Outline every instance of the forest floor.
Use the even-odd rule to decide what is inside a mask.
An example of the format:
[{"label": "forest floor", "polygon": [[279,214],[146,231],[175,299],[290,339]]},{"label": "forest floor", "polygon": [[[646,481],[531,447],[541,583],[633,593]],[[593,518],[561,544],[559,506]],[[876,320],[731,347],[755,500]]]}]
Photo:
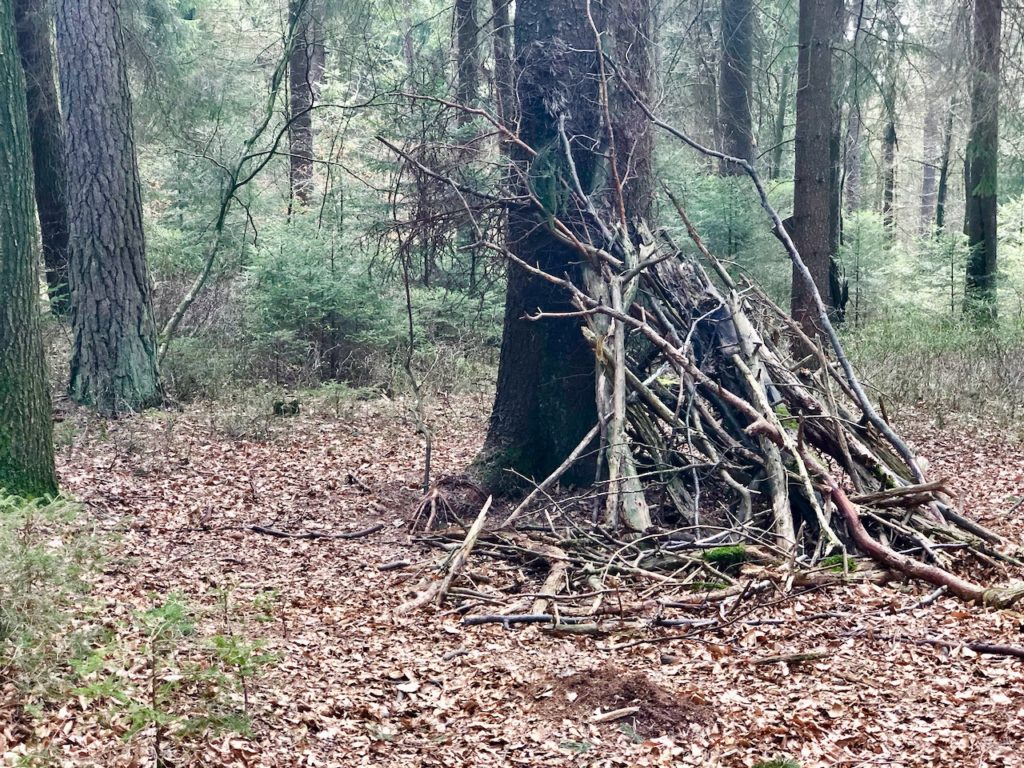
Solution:
[{"label": "forest floor", "polygon": [[[385,400],[307,403],[297,418],[275,419],[194,407],[105,423],[71,412],[59,459],[61,484],[113,543],[92,585],[92,617],[110,632],[97,667],[110,666],[123,698],[97,684],[29,717],[0,709],[0,754],[13,766],[22,752],[45,753],[57,766],[153,766],[157,722],[163,722],[161,751],[166,765],[311,766],[663,765],[746,766],[787,757],[802,766],[1024,766],[1024,661],[914,644],[913,638],[1024,644],[1024,617],[1020,612],[987,610],[945,598],[914,608],[930,590],[916,585],[850,585],[769,601],[749,616],[777,623],[736,625],[696,639],[681,640],[668,628],[617,637],[614,618],[607,637],[556,637],[537,627],[462,626],[457,615],[433,611],[395,615],[440,552],[409,540],[408,527],[418,497],[424,453],[404,404]],[[914,443],[930,461],[932,477],[950,477],[970,515],[1024,544],[1024,507],[1006,513],[1024,493],[1024,447],[981,423],[935,428],[925,416],[904,419]],[[428,413],[435,430],[434,475],[459,472],[471,460],[482,438],[489,396],[438,398]],[[188,741],[184,718],[222,706],[231,680],[200,673],[211,665],[203,637],[233,637],[235,655],[221,653],[226,677],[245,678],[251,734],[219,733]],[[184,607],[196,629],[161,647],[156,632],[131,619],[171,601]],[[356,531],[382,521],[383,530],[355,540],[277,538],[248,530],[254,525],[289,531]],[[504,582],[538,579],[511,566],[470,562]],[[592,715],[635,703],[640,712],[613,722],[591,723]],[[805,662],[756,663],[774,655],[813,653]],[[398,559],[424,566],[383,572],[377,566]],[[815,621],[799,620],[825,611],[837,616]],[[82,679],[96,681],[99,670],[87,668]],[[229,706],[243,706],[235,689]]]}]

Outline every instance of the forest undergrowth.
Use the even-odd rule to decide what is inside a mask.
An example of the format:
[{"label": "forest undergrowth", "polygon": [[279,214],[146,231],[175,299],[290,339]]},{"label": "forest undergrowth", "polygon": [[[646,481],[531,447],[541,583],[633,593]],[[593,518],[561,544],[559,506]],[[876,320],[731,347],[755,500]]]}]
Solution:
[{"label": "forest undergrowth", "polygon": [[[693,620],[716,619],[707,631],[654,626],[658,608],[652,601],[646,625],[609,617],[595,634],[579,636],[536,626],[465,626],[456,610],[398,613],[438,563],[438,550],[410,540],[409,526],[421,494],[424,453],[406,397],[360,399],[330,393],[304,397],[299,416],[263,419],[255,429],[239,429],[237,405],[192,406],[106,422],[73,410],[62,421],[59,462],[62,485],[78,505],[77,523],[53,514],[32,526],[39,551],[50,555],[51,570],[32,577],[59,596],[36,610],[37,630],[68,648],[31,673],[18,657],[28,646],[10,633],[3,640],[0,752],[8,765],[327,765],[878,765],[1016,765],[1024,719],[1024,668],[1020,659],[976,653],[971,644],[1022,645],[1023,614],[971,606],[916,584],[894,582],[782,590],[691,609]],[[966,512],[1014,541],[1024,540],[1024,445],[978,419],[951,418],[940,428],[926,413],[903,409],[899,420],[936,477],[948,478]],[[473,459],[482,438],[490,393],[430,396],[425,413],[434,432],[434,477],[459,473]],[[452,589],[478,612],[512,592],[528,597],[541,591],[546,571],[476,556]],[[85,524],[99,547],[54,562]],[[13,542],[27,530],[22,520],[4,533]],[[623,591],[609,599],[636,601]]]}]

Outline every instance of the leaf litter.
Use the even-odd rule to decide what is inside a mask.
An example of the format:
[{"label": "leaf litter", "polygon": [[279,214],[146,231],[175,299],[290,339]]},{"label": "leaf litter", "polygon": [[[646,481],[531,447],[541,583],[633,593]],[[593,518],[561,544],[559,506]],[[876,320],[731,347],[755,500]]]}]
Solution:
[{"label": "leaf litter", "polygon": [[[350,403],[338,409],[308,407],[300,417],[270,422],[254,436],[229,430],[201,410],[150,413],[103,424],[74,412],[77,436],[60,454],[61,483],[101,525],[119,534],[92,589],[99,614],[125,648],[125,679],[145,679],[148,667],[141,634],[123,619],[177,593],[197,609],[197,633],[222,631],[224,594],[230,594],[232,633],[260,640],[276,660],[251,682],[251,734],[214,733],[174,751],[174,765],[237,766],[450,766],[454,765],[745,766],[785,757],[807,766],[1019,766],[1024,720],[1024,662],[971,652],[964,642],[1024,643],[1024,615],[962,604],[913,584],[856,584],[773,595],[744,609],[743,619],[702,635],[661,627],[621,629],[613,616],[595,636],[566,636],[538,626],[464,626],[453,611],[395,613],[438,562],[437,551],[410,541],[407,529],[420,499],[423,451],[404,403],[382,400]],[[908,431],[938,477],[950,477],[965,509],[985,524],[1024,544],[1024,509],[1006,513],[1024,493],[1024,449],[992,428],[938,429],[915,417]],[[71,698],[35,714],[6,717],[1,702],[0,753],[10,765],[23,753],[47,754],[57,766],[152,766],[151,732],[126,737],[123,722],[92,702]],[[430,408],[436,473],[458,473],[470,462],[482,439],[489,402],[482,394],[438,399]],[[545,574],[479,557],[458,583],[485,598],[493,584],[538,594]],[[360,531],[379,523],[386,527],[361,539],[285,539],[254,533],[251,525],[296,533]],[[907,642],[925,637],[944,641],[940,646]],[[203,707],[199,696],[181,706]]]}]

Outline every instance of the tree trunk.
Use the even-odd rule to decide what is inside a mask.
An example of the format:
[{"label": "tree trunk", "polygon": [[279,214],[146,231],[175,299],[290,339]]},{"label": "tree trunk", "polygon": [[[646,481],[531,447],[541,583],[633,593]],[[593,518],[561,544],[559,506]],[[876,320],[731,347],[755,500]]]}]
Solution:
[{"label": "tree trunk", "polygon": [[510,20],[509,7],[511,0],[492,0],[493,47],[494,67],[494,88],[497,115],[502,122],[511,127],[515,120],[515,106],[513,86],[512,49],[512,25]]},{"label": "tree trunk", "polygon": [[15,57],[7,54],[15,50],[15,28],[12,3],[5,1],[0,3],[0,50],[8,53],[0,56],[0,103],[6,105],[0,125],[0,490],[17,495],[40,496],[56,492],[52,435],[51,406],[46,377],[40,319],[38,261],[29,131],[26,109],[25,78]]},{"label": "tree trunk", "polygon": [[[834,113],[832,91],[832,42],[843,7],[837,0],[800,0],[798,72],[796,107],[794,202],[791,237],[803,259],[826,306],[833,311],[840,297],[833,296],[831,284],[833,254],[831,250],[833,201],[831,188],[835,177],[832,167],[832,146]],[[816,323],[817,312],[812,296],[794,268],[792,287],[792,314],[804,327],[811,339],[817,334]]]},{"label": "tree trunk", "polygon": [[938,183],[936,197],[935,226],[937,234],[943,232],[945,225],[945,216],[948,194],[948,178],[952,147],[954,119],[954,109],[951,103],[948,109],[944,128],[942,153],[940,157]]},{"label": "tree trunk", "polygon": [[846,136],[844,150],[844,184],[843,195],[845,212],[850,213],[859,210],[861,202],[862,142],[861,136],[862,126],[859,105],[852,104],[848,114]]},{"label": "tree trunk", "polygon": [[[461,105],[469,107],[475,106],[479,89],[479,55],[478,34],[479,30],[476,12],[476,0],[456,0],[454,17],[457,54],[457,102]],[[457,124],[466,125],[473,118],[468,112],[459,111],[456,116]]]},{"label": "tree trunk", "polygon": [[162,398],[156,362],[157,342],[145,256],[140,185],[132,131],[131,102],[118,0],[57,0],[57,34],[63,104],[66,123],[66,162],[68,177],[70,281],[74,338],[69,392],[74,401],[94,406],[104,413],[128,412],[158,404]]},{"label": "tree trunk", "polygon": [[[630,96],[618,93],[613,79],[607,80],[612,127],[604,124],[600,78],[601,63],[588,17],[586,0],[568,0],[554,5],[542,0],[520,0],[516,9],[516,78],[521,140],[541,153],[533,159],[518,145],[512,146],[512,160],[523,171],[514,177],[542,200],[546,211],[511,209],[507,242],[519,258],[553,274],[580,277],[578,252],[556,240],[543,225],[549,214],[573,220],[573,206],[563,208],[557,179],[569,177],[558,126],[561,119],[572,148],[572,161],[584,191],[594,194],[596,206],[615,211],[612,220],[619,220],[619,199],[596,199],[621,179],[622,205],[628,217],[646,215],[651,203],[650,155],[651,137],[647,123]],[[546,319],[536,322],[524,318],[539,308],[555,313],[574,310],[563,290],[510,264],[496,396],[484,448],[475,465],[484,483],[499,491],[520,485],[519,475],[540,480],[561,464],[596,423],[594,352],[582,336],[579,318]],[[591,6],[597,28],[607,30],[602,44],[642,99],[650,95],[649,9],[646,0]],[[595,461],[579,462],[564,479],[570,482],[593,482]],[[613,152],[607,139],[610,132],[615,138]]]},{"label": "tree trunk", "polygon": [[289,18],[294,30],[294,45],[289,60],[289,111],[290,121],[288,129],[290,164],[290,186],[293,200],[303,206],[311,202],[314,190],[314,135],[312,110],[318,96],[324,70],[325,54],[321,34],[322,20],[317,0],[289,0]]},{"label": "tree trunk", "polygon": [[779,101],[774,123],[773,145],[771,149],[770,178],[779,179],[782,174],[782,166],[784,153],[786,121],[788,113],[792,72],[790,64],[787,60],[783,65],[779,86]]},{"label": "tree trunk", "polygon": [[[752,0],[721,0],[722,27],[721,54],[718,99],[722,141],[722,150],[725,154],[753,162],[754,152],[751,110],[751,95],[752,51],[754,12]],[[738,164],[721,161],[719,170],[722,175],[743,175],[744,171]]]},{"label": "tree trunk", "polygon": [[922,132],[923,162],[921,194],[919,217],[919,231],[922,236],[926,236],[930,233],[936,213],[937,173],[941,160],[940,155],[939,136],[938,109],[934,99],[929,96]]},{"label": "tree trunk", "polygon": [[972,107],[970,133],[967,150],[967,184],[966,195],[968,244],[970,248],[966,272],[965,309],[976,321],[991,322],[996,319],[997,277],[997,187],[999,132],[999,68],[1002,0],[974,0],[974,39],[972,63]]},{"label": "tree trunk", "polygon": [[70,307],[68,287],[68,216],[66,198],[66,176],[64,160],[64,143],[57,84],[57,70],[51,28],[52,10],[48,0],[15,0],[18,47],[25,76],[35,188],[35,197],[41,231],[43,259],[52,312],[58,315],[66,315]]},{"label": "tree trunk", "polygon": [[896,157],[897,137],[895,123],[891,112],[887,118],[883,139],[882,156],[882,169],[883,173],[882,188],[882,215],[883,227],[890,240],[895,234],[895,203]]}]

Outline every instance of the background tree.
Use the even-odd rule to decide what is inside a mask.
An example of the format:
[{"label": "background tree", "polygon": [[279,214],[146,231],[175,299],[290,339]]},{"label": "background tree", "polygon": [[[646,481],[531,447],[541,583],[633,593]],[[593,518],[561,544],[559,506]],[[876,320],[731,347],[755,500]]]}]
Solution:
[{"label": "background tree", "polygon": [[[719,118],[721,122],[722,150],[725,154],[752,162],[755,158],[751,107],[752,85],[752,59],[754,20],[754,8],[752,0],[721,0],[721,55],[719,81]],[[744,172],[740,166],[722,161],[719,171],[724,175],[740,175]],[[785,110],[785,97],[780,99],[780,110]]]},{"label": "background tree", "polygon": [[322,38],[323,10],[320,0],[289,0],[289,22],[295,30],[289,62],[289,113],[290,119],[288,131],[290,159],[290,186],[293,200],[304,205],[311,201],[314,190],[314,133],[313,122],[314,106],[318,98],[325,67],[325,48]]},{"label": "background tree", "polygon": [[[457,80],[456,97],[458,103],[467,106],[475,106],[479,87],[479,27],[477,19],[477,0],[456,0],[454,17],[457,64]],[[455,115],[460,124],[466,124],[471,118],[470,112],[460,111]]]},{"label": "background tree", "polygon": [[142,201],[132,126],[131,98],[125,60],[124,36],[118,0],[58,0],[57,31],[62,96],[66,126],[66,154],[70,235],[70,282],[72,301],[73,350],[69,390],[73,400],[111,414],[134,410],[160,403],[161,392],[156,362],[157,344],[142,224]]},{"label": "background tree", "polygon": [[1002,0],[975,0],[972,66],[971,107],[971,121],[966,162],[966,230],[970,252],[966,271],[965,308],[977,321],[993,321],[997,313],[997,239],[998,187],[1000,51]]},{"label": "background tree", "polygon": [[57,84],[57,69],[53,36],[51,31],[53,18],[51,0],[15,0],[18,47],[25,75],[35,189],[35,196],[41,233],[43,258],[52,311],[60,316],[66,314],[70,306],[68,283],[68,231],[63,132]]},{"label": "background tree", "polygon": [[[46,381],[40,320],[38,258],[28,123],[25,106],[25,80],[16,58],[7,54],[0,56],[0,103],[6,105],[0,118],[0,306],[4,307],[0,313],[0,488],[10,493],[37,497],[57,491],[52,442],[52,421],[49,392]],[[0,49],[8,53],[15,50],[14,14],[11,0],[0,0]]]}]

